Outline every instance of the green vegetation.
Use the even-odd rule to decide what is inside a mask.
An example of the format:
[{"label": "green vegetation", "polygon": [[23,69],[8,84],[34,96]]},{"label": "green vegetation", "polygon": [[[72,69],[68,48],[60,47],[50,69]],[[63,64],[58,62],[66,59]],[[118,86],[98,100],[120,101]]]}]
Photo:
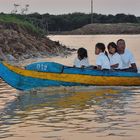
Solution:
[{"label": "green vegetation", "polygon": [[26,18],[20,15],[8,14],[0,14],[0,22],[9,24],[14,23],[18,25],[23,28],[25,28],[31,33],[33,33],[40,36],[41,35],[43,35],[43,33],[42,29],[38,28],[40,27],[35,27],[33,24],[26,20],[24,19]]},{"label": "green vegetation", "polygon": [[[75,13],[59,15],[55,15],[45,14],[41,15],[37,13],[32,14],[26,15],[26,18],[29,22],[30,20],[34,25],[39,27],[43,29],[43,30],[50,31],[62,32],[63,31],[70,31],[79,28],[83,26],[91,23],[91,14],[79,13]],[[93,16],[93,23],[103,23],[101,24],[108,23],[140,23],[140,18],[133,15],[118,14],[114,15],[106,15],[98,14],[94,13]]]},{"label": "green vegetation", "polygon": [[[82,27],[91,23],[91,14],[79,13],[73,13],[58,15],[51,15],[47,13],[42,15],[37,13],[30,14],[26,15],[21,15],[17,14],[15,15],[9,14],[5,14],[1,13],[0,16],[0,21],[6,22],[10,23],[9,22],[15,23],[19,25],[27,28],[28,30],[38,34],[44,34],[53,33],[53,32],[57,33],[65,31],[71,31]],[[93,13],[93,23],[109,24],[120,23],[129,23],[136,24],[138,27],[140,22],[140,17],[137,17],[133,15],[118,14],[114,15],[105,15]]]}]

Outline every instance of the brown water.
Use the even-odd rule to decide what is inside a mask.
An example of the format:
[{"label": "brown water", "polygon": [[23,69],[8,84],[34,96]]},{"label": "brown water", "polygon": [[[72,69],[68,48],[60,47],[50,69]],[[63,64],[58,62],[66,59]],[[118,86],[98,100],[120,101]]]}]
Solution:
[{"label": "brown water", "polygon": [[[84,139],[93,140],[139,140],[140,134],[140,87],[71,87],[63,88],[65,87],[55,88],[46,88],[24,92],[18,91],[9,86],[5,83],[1,81],[0,86],[0,139],[9,140],[24,140],[28,139],[41,140],[86,140]],[[82,47],[86,47],[88,50],[91,64],[94,64],[95,60],[94,55],[94,46],[98,41],[103,42],[106,44],[111,41],[115,41],[120,38],[124,38],[127,42],[127,47],[134,53],[138,66],[140,66],[140,58],[138,50],[139,50],[140,39],[140,35],[126,36],[111,35],[107,36],[104,35],[100,36],[50,36],[54,40],[58,40],[62,43],[76,48]],[[76,55],[75,52],[72,56],[65,58],[61,57],[31,60],[25,61],[24,64],[29,63],[33,61],[53,61],[60,62],[64,64],[71,65],[73,60]]]}]

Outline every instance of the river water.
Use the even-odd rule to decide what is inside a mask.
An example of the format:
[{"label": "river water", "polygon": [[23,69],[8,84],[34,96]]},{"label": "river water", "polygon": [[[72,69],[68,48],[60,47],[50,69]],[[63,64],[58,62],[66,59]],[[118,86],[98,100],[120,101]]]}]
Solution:
[{"label": "river water", "polygon": [[[28,92],[18,91],[9,86],[1,80],[0,82],[0,139],[9,140],[24,140],[28,139],[41,140],[86,140],[84,139],[93,140],[139,140],[140,136],[140,87],[92,87],[94,86],[86,87],[72,87],[46,88],[29,91]],[[90,60],[90,64],[94,64],[96,58],[94,54],[94,47],[97,42],[104,42],[106,45],[110,42],[122,38],[126,40],[127,47],[132,51],[135,57],[138,66],[140,66],[140,54],[139,56],[140,35],[97,35],[91,36],[50,36],[51,39],[58,41],[63,44],[67,45],[72,48],[76,48],[83,47],[87,48]],[[23,63],[30,63],[34,61],[49,61],[53,61],[68,65],[73,65],[73,61],[76,56],[76,52],[74,52],[72,56],[39,59],[33,60],[33,61],[29,60]]]}]

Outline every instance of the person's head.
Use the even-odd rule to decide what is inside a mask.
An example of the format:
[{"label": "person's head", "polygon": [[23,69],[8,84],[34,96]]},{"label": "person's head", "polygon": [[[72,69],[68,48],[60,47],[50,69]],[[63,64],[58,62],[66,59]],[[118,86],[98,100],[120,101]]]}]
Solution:
[{"label": "person's head", "polygon": [[119,54],[123,54],[125,50],[126,44],[125,46],[125,41],[123,39],[119,39],[117,42],[117,50]]},{"label": "person's head", "polygon": [[77,52],[79,60],[80,59],[81,60],[88,57],[87,52],[88,51],[84,48],[79,48]]},{"label": "person's head", "polygon": [[101,53],[101,52],[105,52],[105,45],[102,43],[97,43],[95,46],[95,54],[97,55]]},{"label": "person's head", "polygon": [[117,51],[117,46],[114,42],[110,42],[107,47],[108,48],[108,52],[111,54],[115,54]]}]

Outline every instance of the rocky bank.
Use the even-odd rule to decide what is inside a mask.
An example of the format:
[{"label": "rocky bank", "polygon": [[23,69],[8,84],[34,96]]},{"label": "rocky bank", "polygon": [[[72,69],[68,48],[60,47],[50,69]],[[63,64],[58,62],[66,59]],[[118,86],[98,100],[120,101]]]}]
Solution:
[{"label": "rocky bank", "polygon": [[31,30],[14,23],[6,23],[0,22],[0,47],[5,56],[9,56],[9,55],[15,58],[16,60],[21,61],[25,59],[29,59],[29,58],[45,56],[48,57],[54,55],[52,56],[62,55],[66,55],[71,54],[71,52],[72,50],[63,45],[62,45],[58,42],[50,40],[48,37],[43,36],[39,36],[31,31]]}]

